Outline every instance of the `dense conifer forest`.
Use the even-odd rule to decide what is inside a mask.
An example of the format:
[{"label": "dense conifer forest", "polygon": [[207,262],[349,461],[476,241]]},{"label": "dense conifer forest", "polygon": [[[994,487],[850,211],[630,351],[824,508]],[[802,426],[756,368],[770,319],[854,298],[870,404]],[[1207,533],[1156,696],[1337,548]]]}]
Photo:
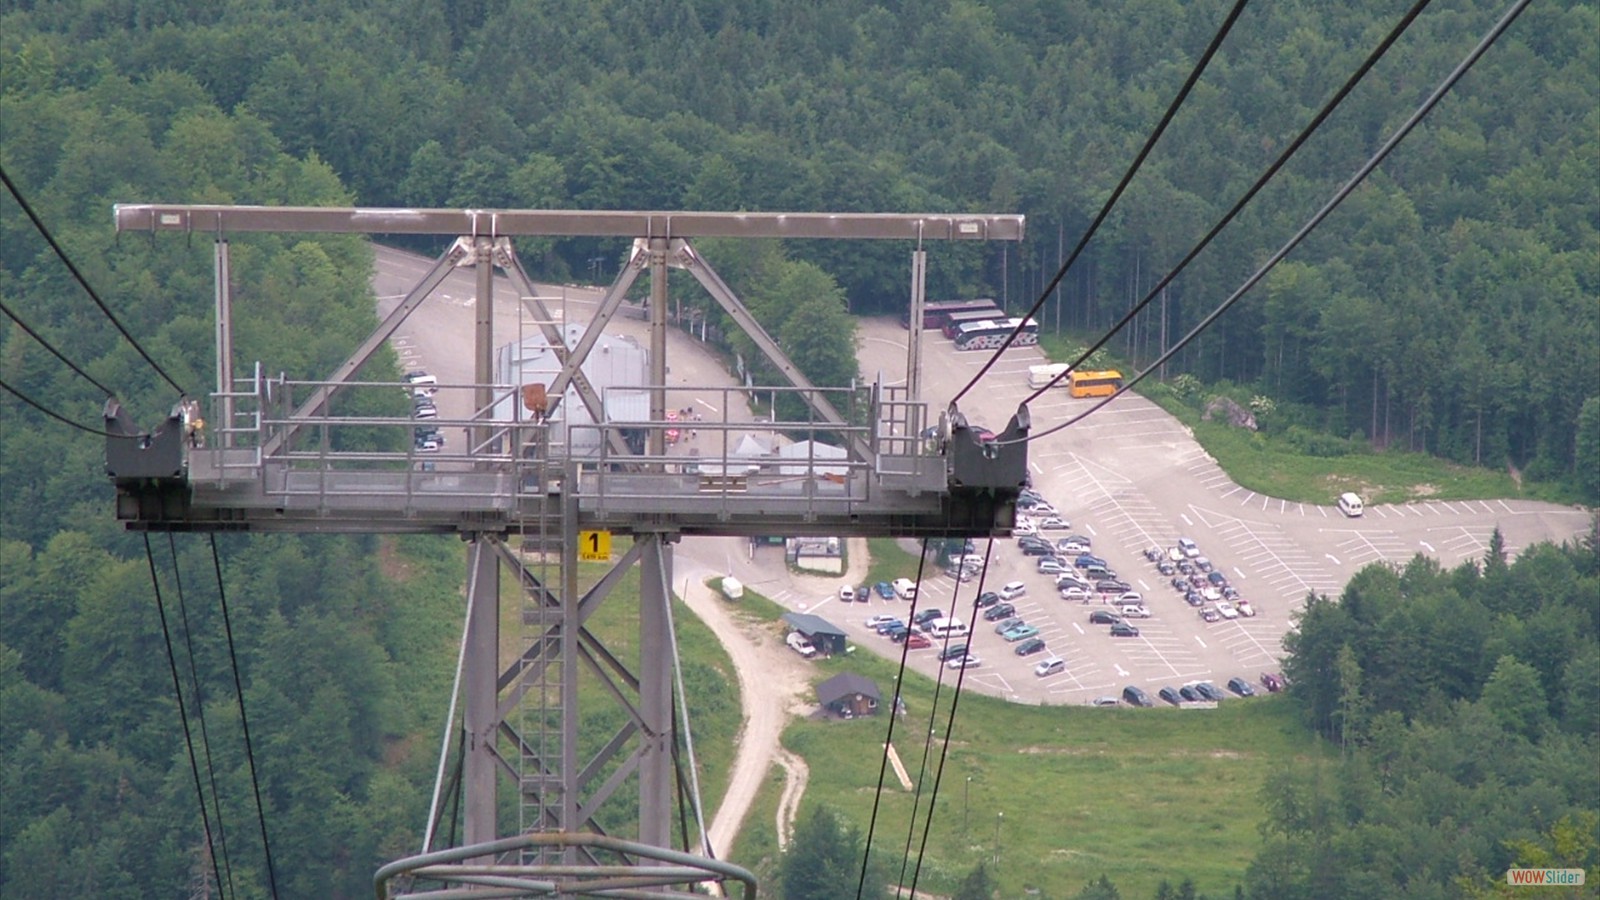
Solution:
[{"label": "dense conifer forest", "polygon": [[[0,164],[125,325],[182,386],[201,394],[212,384],[211,261],[185,242],[112,235],[109,209],[120,202],[742,210],[963,211],[1026,214],[1027,242],[943,251],[930,276],[929,299],[992,295],[1018,310],[1040,294],[1225,15],[1222,2],[1037,0],[901,2],[426,2],[34,0],[0,6]],[[1600,20],[1593,3],[1536,2],[1399,151],[1267,281],[1168,369],[1270,396],[1291,422],[1317,432],[1518,472],[1600,501]],[[1265,802],[1273,825],[1242,884],[1252,897],[1440,896],[1487,891],[1496,866],[1545,859],[1597,865],[1597,542],[1444,572],[1427,562],[1364,573],[1340,599],[1309,604],[1290,668],[1308,726],[1350,749],[1338,772],[1286,770]],[[0,895],[179,898],[211,878],[142,539],[113,525],[99,442],[5,398],[0,409]],[[445,694],[455,584],[396,578],[395,553],[455,574],[452,547],[367,537],[218,538],[283,897],[363,897],[375,866],[415,849]],[[1110,325],[1183,255],[1401,16],[1404,4],[1254,3],[1101,235],[1042,310],[1043,328],[1088,336]],[[1502,12],[1494,2],[1435,2],[1285,171],[1111,348],[1130,368],[1147,363],[1221,301],[1365,159]],[[308,378],[329,370],[371,328],[370,249],[354,237],[240,237],[234,245],[239,357]],[[908,247],[817,242],[713,260],[777,331],[799,341],[904,307]],[[178,398],[96,310],[9,195],[0,197],[0,300],[151,423]],[[169,598],[186,595],[207,711],[231,734],[237,713],[225,650],[208,541],[157,534],[150,545]],[[77,422],[96,426],[104,397],[6,319],[0,321],[0,379]],[[234,741],[215,759],[232,848],[234,897],[267,895],[243,749]],[[624,248],[601,240],[530,242],[536,278],[608,278]],[[820,359],[829,381],[853,375],[849,359]]]}]

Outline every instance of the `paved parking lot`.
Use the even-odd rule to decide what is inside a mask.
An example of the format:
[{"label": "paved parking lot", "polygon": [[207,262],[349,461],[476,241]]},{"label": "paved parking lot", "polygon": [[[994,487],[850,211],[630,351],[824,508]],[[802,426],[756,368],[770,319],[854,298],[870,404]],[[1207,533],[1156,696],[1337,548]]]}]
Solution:
[{"label": "paved parking lot", "polygon": [[[1078,424],[1030,445],[1030,465],[1036,486],[1129,584],[1144,595],[1153,617],[1137,621],[1139,637],[1112,639],[1104,626],[1087,622],[1092,605],[1061,600],[1046,576],[1009,541],[995,541],[985,589],[1021,579],[1029,592],[1012,603],[1048,644],[1048,652],[1022,658],[982,620],[969,641],[983,664],[967,671],[965,686],[1027,703],[1080,703],[1139,684],[1153,696],[1160,686],[1207,678],[1220,686],[1230,677],[1277,669],[1282,637],[1308,592],[1335,594],[1359,568],[1377,561],[1401,563],[1422,552],[1448,567],[1483,555],[1494,527],[1500,527],[1510,553],[1540,540],[1567,540],[1588,526],[1586,512],[1528,501],[1440,501],[1368,508],[1362,519],[1346,519],[1330,506],[1295,503],[1256,494],[1232,483],[1178,422],[1141,397],[1128,395]],[[781,560],[749,559],[737,538],[686,539],[681,550],[711,560],[789,608],[814,611],[848,630],[858,645],[897,659],[900,647],[868,631],[863,624],[868,615],[887,611],[908,619],[909,602],[874,598],[868,603],[838,603],[835,580],[790,577]],[[474,303],[470,273],[454,273],[392,341],[407,368],[427,367],[447,383],[471,380],[471,327],[461,311]],[[1180,535],[1192,537],[1260,613],[1255,617],[1205,624],[1141,554],[1147,547],[1170,547]],[[962,406],[974,422],[998,431],[1026,394],[1027,367],[1045,361],[1036,347],[1009,350]],[[923,398],[936,411],[983,365],[988,352],[958,352],[935,332],[924,332]],[[907,332],[893,320],[862,320],[861,372],[903,382]],[[720,363],[680,332],[672,331],[669,344],[672,386],[732,383]],[[428,263],[409,254],[380,248],[374,282],[386,312]],[[929,562],[920,604],[969,617],[978,581],[958,585]],[[1062,390],[1030,404],[1036,433],[1088,408],[1093,401],[1072,399]],[[510,337],[527,329],[502,279],[503,303],[497,305],[497,334]],[[574,320],[584,318],[597,291],[554,289],[556,309],[574,303]],[[470,397],[441,390],[442,416],[459,419],[468,413]],[[1033,676],[1033,665],[1052,654],[1066,660],[1066,670],[1043,679]],[[912,664],[929,675],[940,673],[930,649],[911,651]],[[704,404],[708,398],[674,390],[669,406]],[[617,319],[612,326],[643,338],[643,324]],[[465,446],[459,427],[449,446]],[[731,417],[744,422],[749,411],[739,409]]]},{"label": "paved parking lot", "polygon": [[[1404,563],[1420,552],[1448,567],[1483,556],[1494,528],[1500,528],[1511,553],[1536,541],[1569,539],[1587,526],[1587,513],[1528,501],[1441,501],[1368,508],[1363,518],[1351,519],[1328,507],[1263,496],[1233,484],[1180,423],[1143,398],[1128,394],[1080,423],[1030,445],[1030,466],[1036,487],[1131,587],[1143,594],[1153,617],[1134,621],[1139,637],[1110,638],[1107,626],[1089,624],[1089,612],[1101,604],[1060,600],[1052,583],[1011,540],[996,541],[983,589],[1022,579],[1029,592],[1012,603],[1049,644],[1047,652],[1022,658],[981,619],[969,642],[983,664],[968,671],[964,685],[1027,703],[1083,703],[1137,684],[1153,696],[1160,687],[1207,679],[1219,686],[1237,674],[1255,683],[1262,671],[1279,671],[1283,637],[1308,593],[1336,595],[1356,570],[1375,562]],[[1147,547],[1172,547],[1179,536],[1191,537],[1259,615],[1206,624],[1142,555]],[[974,422],[999,432],[1026,394],[1027,367],[1046,361],[1037,347],[1010,350],[960,406]],[[988,353],[958,352],[935,332],[924,332],[923,399],[938,410],[986,361]],[[890,319],[863,322],[862,370],[903,379],[906,332]],[[930,563],[921,603],[969,617],[979,582],[956,583]],[[1087,409],[1096,401],[1071,399],[1063,389],[1030,404],[1035,433]],[[865,647],[898,656],[899,646],[865,631],[859,603],[848,614]],[[1065,671],[1043,678],[1033,676],[1033,665],[1053,654],[1067,661]],[[921,671],[937,674],[932,650],[916,650],[910,656]]]}]

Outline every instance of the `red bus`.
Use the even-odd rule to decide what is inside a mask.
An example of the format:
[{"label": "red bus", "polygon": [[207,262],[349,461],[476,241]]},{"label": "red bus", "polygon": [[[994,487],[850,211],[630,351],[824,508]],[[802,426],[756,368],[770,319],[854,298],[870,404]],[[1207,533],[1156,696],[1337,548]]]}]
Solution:
[{"label": "red bus", "polygon": [[[922,329],[942,329],[949,315],[953,313],[976,312],[987,312],[998,318],[1002,316],[998,306],[992,299],[977,299],[973,300],[943,301],[924,303]],[[909,306],[901,318],[903,327],[909,327]]]}]

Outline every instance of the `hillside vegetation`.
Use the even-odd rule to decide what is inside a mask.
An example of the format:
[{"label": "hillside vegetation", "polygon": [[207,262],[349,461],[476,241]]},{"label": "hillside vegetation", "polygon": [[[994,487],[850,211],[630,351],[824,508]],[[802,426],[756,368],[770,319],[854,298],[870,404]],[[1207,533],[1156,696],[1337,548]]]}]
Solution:
[{"label": "hillside vegetation", "polygon": [[[114,236],[107,217],[115,202],[593,208],[1020,212],[1030,219],[1022,246],[965,245],[932,253],[929,299],[986,294],[1018,308],[1037,292],[1093,214],[1222,17],[1222,3],[938,0],[932,3],[597,3],[40,0],[0,10],[0,164],[116,315],[183,388],[200,396],[213,385],[210,236]],[[1600,185],[1600,52],[1593,4],[1536,3],[1408,143],[1262,288],[1177,359],[1168,371],[1261,394],[1306,432],[1504,468],[1600,499]],[[205,884],[209,870],[142,538],[114,526],[99,442],[7,397],[0,405],[0,886],[5,896],[173,897]],[[455,544],[354,537],[222,536],[218,543],[283,896],[364,897],[377,864],[416,849],[445,692],[459,607]],[[1099,240],[1045,308],[1044,327],[1082,339],[1109,325],[1174,263],[1398,17],[1400,10],[1291,0],[1252,6]],[[1136,366],[1195,324],[1350,173],[1500,14],[1487,0],[1459,0],[1430,9],[1297,160],[1113,349]],[[233,238],[237,360],[310,379],[330,371],[373,325],[369,251],[357,236],[252,235]],[[817,242],[791,246],[707,245],[716,265],[786,341],[811,346],[826,381],[848,379],[849,360],[818,337],[848,345],[849,313],[887,313],[904,304],[909,246]],[[179,398],[94,307],[9,196],[0,196],[0,299],[150,424]],[[233,686],[209,544],[194,535],[150,545],[168,605],[184,594],[208,719],[234,736]],[[0,379],[69,419],[94,427],[105,399],[7,319],[0,320]],[[238,896],[266,896],[264,860],[252,841],[247,760],[235,738],[215,759]],[[538,278],[609,277],[626,249],[621,241],[529,240],[521,248]],[[1569,742],[1564,701],[1542,680],[1551,732]],[[384,567],[389,550],[427,566],[411,581]],[[1319,885],[1283,862],[1262,885]],[[1561,823],[1517,822],[1532,847]],[[1278,859],[1297,859],[1305,829],[1288,829]],[[1478,683],[1463,681],[1445,705],[1477,704]],[[363,377],[393,378],[394,359],[382,356]],[[1537,578],[1526,595],[1540,602],[1560,579]],[[1508,662],[1505,685],[1527,675]]]}]

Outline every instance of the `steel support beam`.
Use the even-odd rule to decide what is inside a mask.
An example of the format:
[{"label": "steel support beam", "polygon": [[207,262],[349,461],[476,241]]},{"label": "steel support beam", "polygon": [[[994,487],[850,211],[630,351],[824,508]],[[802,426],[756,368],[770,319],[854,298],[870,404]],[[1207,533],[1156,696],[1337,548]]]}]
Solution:
[{"label": "steel support beam", "polygon": [[[491,418],[494,401],[494,376],[495,350],[493,325],[494,307],[493,285],[494,281],[493,242],[492,238],[480,236],[473,239],[473,260],[476,267],[476,292],[474,300],[475,338],[475,374],[474,405],[477,416],[487,423],[475,428],[471,446],[487,451],[493,427],[486,422]],[[520,403],[513,403],[514,410],[520,410]]]},{"label": "steel support beam", "polygon": [[496,760],[493,747],[500,724],[496,709],[496,681],[498,674],[499,604],[499,568],[497,555],[488,536],[482,536],[471,542],[469,556],[467,645],[462,672],[464,752],[463,757],[463,843],[471,844],[496,840]]},{"label": "steel support beam", "polygon": [[219,238],[214,245],[216,362],[217,391],[220,399],[220,407],[217,412],[220,420],[215,425],[224,449],[232,447],[234,422],[231,272],[229,242]]},{"label": "steel support beam", "polygon": [[[666,391],[667,261],[670,241],[662,238],[651,238],[648,243],[648,262],[650,273],[650,336],[649,359],[650,411],[652,421],[664,422],[666,414]],[[666,453],[665,433],[663,428],[654,428],[649,431],[647,450],[651,455],[662,456]]]},{"label": "steel support beam", "polygon": [[314,233],[586,236],[649,238],[745,238],[1021,241],[1024,235],[1024,217],[1019,215],[651,211],[409,209],[233,206],[184,204],[116,204],[113,223],[119,231],[211,232],[218,234],[242,232],[291,232]]},{"label": "steel support beam", "polygon": [[650,535],[639,539],[645,544],[640,571],[639,639],[640,643],[639,688],[639,712],[643,725],[639,755],[639,842],[670,849],[674,768],[672,762],[672,649],[669,644],[666,605],[672,601],[666,586],[671,584],[671,550],[661,535]]},{"label": "steel support beam", "polygon": [[920,401],[920,365],[923,331],[922,324],[924,312],[925,296],[926,251],[919,247],[912,253],[912,271],[907,343],[907,398],[911,403]]}]

